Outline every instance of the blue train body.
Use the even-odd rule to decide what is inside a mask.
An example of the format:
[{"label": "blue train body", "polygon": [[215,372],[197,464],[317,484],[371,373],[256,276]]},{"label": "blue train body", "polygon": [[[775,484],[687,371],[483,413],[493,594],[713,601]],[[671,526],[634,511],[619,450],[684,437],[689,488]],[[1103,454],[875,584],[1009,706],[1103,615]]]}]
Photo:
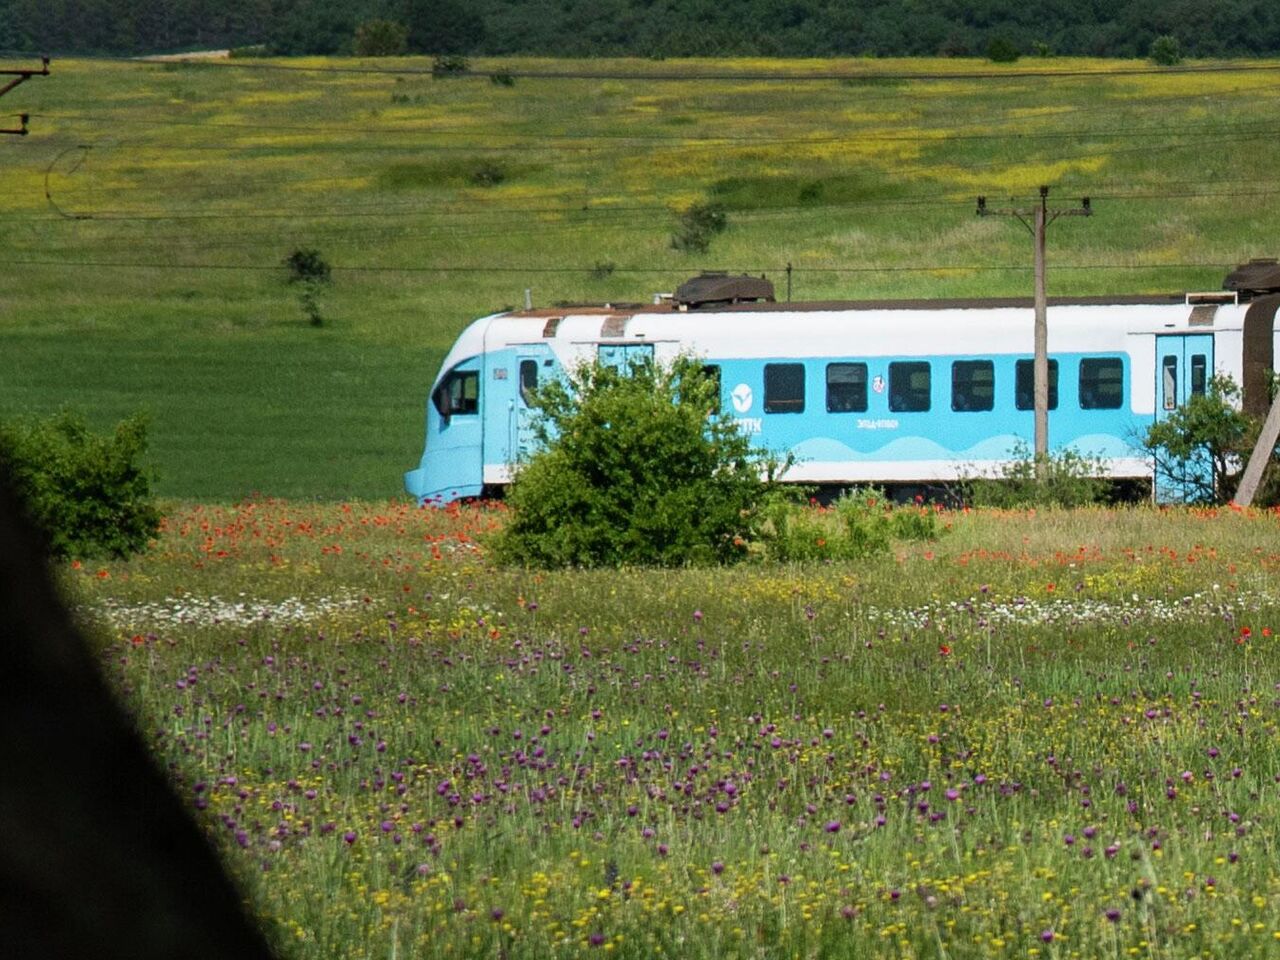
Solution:
[{"label": "blue train body", "polygon": [[[426,447],[418,467],[405,475],[405,488],[421,502],[439,503],[491,494],[509,482],[515,465],[534,451],[529,390],[579,364],[597,361],[622,365],[640,357],[662,362],[690,353],[719,372],[722,406],[760,446],[795,460],[785,479],[816,484],[923,485],[999,471],[1019,446],[1032,446],[1032,306],[1029,300],[803,304],[747,303],[694,306],[666,303],[636,308],[592,307],[500,313],[472,322],[448,353],[428,399]],[[1204,389],[1216,371],[1244,383],[1246,406],[1259,404],[1259,371],[1274,369],[1278,296],[1244,302],[1235,294],[1052,301],[1048,312],[1051,371],[1050,448],[1099,457],[1106,474],[1116,478],[1151,478],[1153,465],[1136,444],[1149,425]]]}]

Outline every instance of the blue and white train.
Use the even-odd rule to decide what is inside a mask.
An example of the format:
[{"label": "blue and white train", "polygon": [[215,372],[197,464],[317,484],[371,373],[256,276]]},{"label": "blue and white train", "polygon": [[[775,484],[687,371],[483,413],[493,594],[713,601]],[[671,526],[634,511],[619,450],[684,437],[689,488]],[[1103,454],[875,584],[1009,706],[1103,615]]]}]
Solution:
[{"label": "blue and white train", "polygon": [[[427,403],[426,446],[418,467],[405,474],[405,489],[422,503],[495,495],[512,479],[513,466],[533,452],[531,389],[586,361],[622,365],[644,357],[660,363],[685,353],[697,356],[720,378],[722,405],[759,446],[795,460],[784,479],[807,484],[922,486],[998,471],[1019,445],[1030,448],[1033,440],[1033,306],[1030,300],[899,301],[828,303],[775,303],[767,280],[706,274],[651,305],[611,305],[512,311],[471,322],[447,354]],[[1153,464],[1134,444],[1147,427],[1205,388],[1214,372],[1229,375],[1243,387],[1244,409],[1265,414],[1279,333],[1280,264],[1253,260],[1228,276],[1223,292],[1166,296],[1050,299],[1048,313],[1050,372],[1049,447],[1099,457],[1112,478],[1151,479]]]}]

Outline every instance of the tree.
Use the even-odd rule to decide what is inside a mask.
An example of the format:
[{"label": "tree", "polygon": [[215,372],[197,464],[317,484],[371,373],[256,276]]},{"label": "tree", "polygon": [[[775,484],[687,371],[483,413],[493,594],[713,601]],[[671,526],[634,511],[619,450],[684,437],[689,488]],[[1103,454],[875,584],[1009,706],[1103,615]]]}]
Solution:
[{"label": "tree", "polygon": [[405,17],[408,27],[408,41],[410,49],[419,53],[438,54],[457,54],[468,53],[478,48],[485,38],[485,22],[469,5],[451,0],[410,0]]},{"label": "tree", "polygon": [[1154,457],[1157,482],[1164,481],[1182,491],[1186,502],[1219,503],[1229,499],[1234,490],[1234,476],[1243,457],[1248,455],[1259,424],[1239,409],[1240,390],[1230,376],[1216,375],[1211,378],[1206,394],[1193,396],[1165,419],[1152,425],[1147,432],[1142,446]]},{"label": "tree", "polygon": [[300,306],[312,326],[321,326],[324,320],[319,307],[319,291],[331,283],[331,269],[318,250],[307,248],[297,248],[284,261],[288,274],[288,282],[297,287]]},{"label": "tree", "polygon": [[408,28],[399,22],[382,19],[374,19],[362,23],[356,30],[353,49],[356,56],[365,57],[380,57],[397,56],[407,52]]},{"label": "tree", "polygon": [[1165,66],[1174,66],[1181,62],[1182,58],[1181,44],[1175,36],[1166,34],[1158,37],[1151,43],[1150,54],[1151,60],[1158,65]]},{"label": "tree", "polygon": [[723,206],[717,203],[696,202],[678,216],[676,232],[672,235],[670,243],[673,249],[687,253],[706,253],[713,237],[727,229],[728,221]]},{"label": "tree", "polygon": [[1002,36],[995,36],[989,43],[987,49],[988,58],[993,62],[1000,63],[1013,63],[1019,59],[1020,53],[1017,47],[1009,38]]},{"label": "tree", "polygon": [[752,446],[730,415],[719,413],[719,386],[695,358],[681,357],[668,367],[642,361],[624,371],[598,364],[580,367],[564,382],[554,379],[537,391],[535,433],[543,449],[518,467],[508,497],[513,516],[494,546],[498,557],[505,561],[542,567],[643,565],[676,566],[694,562],[727,562],[746,556],[746,544],[757,535],[776,466]]}]

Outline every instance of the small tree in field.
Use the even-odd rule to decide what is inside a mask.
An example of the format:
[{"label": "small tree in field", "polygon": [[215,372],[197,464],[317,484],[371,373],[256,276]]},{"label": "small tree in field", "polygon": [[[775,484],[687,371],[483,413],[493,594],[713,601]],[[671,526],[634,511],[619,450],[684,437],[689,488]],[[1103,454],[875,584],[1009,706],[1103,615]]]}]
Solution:
[{"label": "small tree in field", "polygon": [[1183,488],[1187,502],[1218,503],[1229,499],[1234,491],[1234,474],[1241,460],[1249,454],[1258,426],[1253,419],[1238,409],[1239,389],[1231,377],[1216,375],[1211,378],[1205,394],[1193,396],[1164,420],[1154,424],[1148,430],[1142,446],[1154,457],[1156,475]]},{"label": "small tree in field", "polygon": [[1150,50],[1151,60],[1158,65],[1165,66],[1174,66],[1180,63],[1182,59],[1181,45],[1178,39],[1171,35],[1161,35],[1153,41]]},{"label": "small tree in field", "polygon": [[297,287],[300,306],[312,326],[320,326],[324,323],[319,304],[319,294],[321,289],[331,283],[331,267],[318,250],[307,248],[297,248],[284,261],[288,274],[288,282]]},{"label": "small tree in field", "polygon": [[673,249],[686,253],[707,253],[713,237],[725,231],[729,221],[721,204],[697,202],[678,215],[676,232],[671,235],[670,244]]},{"label": "small tree in field", "polygon": [[624,371],[601,365],[584,366],[572,374],[568,383],[552,380],[534,398],[540,412],[535,430],[543,449],[519,467],[508,495],[513,517],[496,543],[497,556],[504,561],[542,567],[643,565],[674,566],[700,562],[727,562],[743,557],[761,522],[760,508],[771,487],[771,465],[750,444],[729,415],[719,413],[719,388],[695,359],[685,357],[666,367],[644,361]]}]

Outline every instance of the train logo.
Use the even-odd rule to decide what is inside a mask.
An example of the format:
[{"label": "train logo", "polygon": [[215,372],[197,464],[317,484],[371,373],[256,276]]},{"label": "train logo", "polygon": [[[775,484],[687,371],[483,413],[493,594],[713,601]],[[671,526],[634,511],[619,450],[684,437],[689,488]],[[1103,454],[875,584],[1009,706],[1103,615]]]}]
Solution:
[{"label": "train logo", "polygon": [[740,383],[735,387],[731,393],[731,398],[735,411],[741,414],[745,414],[751,409],[753,402],[753,395],[751,387],[745,383]]}]

